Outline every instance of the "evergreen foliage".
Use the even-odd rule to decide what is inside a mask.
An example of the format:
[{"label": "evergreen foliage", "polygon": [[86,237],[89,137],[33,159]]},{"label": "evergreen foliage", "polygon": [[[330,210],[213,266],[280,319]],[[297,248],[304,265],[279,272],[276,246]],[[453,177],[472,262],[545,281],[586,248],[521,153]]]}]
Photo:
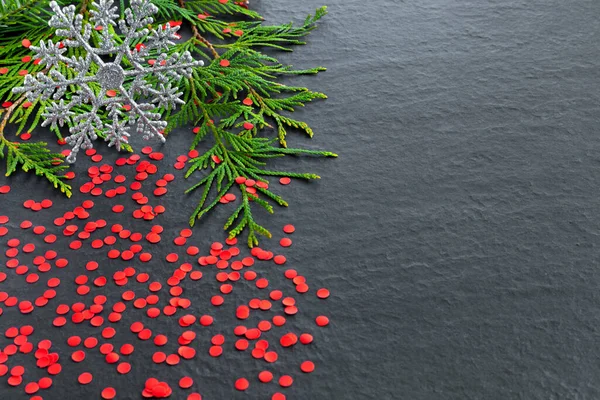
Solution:
[{"label": "evergreen foliage", "polygon": [[[198,180],[186,193],[197,193],[198,202],[190,218],[191,225],[219,204],[221,197],[237,188],[240,203],[223,226],[232,238],[247,230],[249,247],[258,244],[258,235],[271,236],[270,232],[253,219],[252,206],[257,205],[272,213],[274,205],[287,206],[287,202],[265,185],[268,177],[286,177],[310,180],[319,178],[316,174],[274,170],[269,165],[272,158],[301,155],[335,157],[331,152],[288,148],[286,138],[291,127],[312,137],[313,132],[307,123],[290,117],[290,113],[312,101],[326,98],[325,94],[300,87],[280,83],[281,76],[315,74],[326,69],[319,67],[298,71],[263,52],[265,48],[291,52],[293,46],[305,44],[304,39],[326,13],[326,7],[320,8],[300,25],[287,24],[272,26],[264,24],[260,15],[249,9],[244,1],[222,0],[151,0],[159,9],[156,24],[181,22],[191,28],[193,36],[174,45],[171,52],[190,51],[195,58],[205,60],[205,66],[194,68],[191,78],[182,77],[178,83],[186,104],[174,110],[161,109],[165,120],[169,121],[165,134],[180,126],[195,125],[197,133],[189,146],[193,150],[210,137],[212,146],[191,161],[185,177]],[[0,0],[0,98],[13,104],[4,108],[0,128],[0,157],[6,160],[6,174],[10,176],[19,166],[43,176],[69,196],[70,188],[64,181],[62,155],[50,152],[44,143],[13,143],[3,135],[6,124],[15,124],[18,134],[34,130],[38,126],[46,104],[40,100],[27,104],[23,96],[11,93],[13,87],[22,85],[24,70],[30,73],[43,72],[45,67],[26,57],[31,54],[26,46],[55,36],[47,24],[51,14],[48,6],[49,0]],[[60,0],[59,5],[74,4],[87,21],[93,0],[68,1]],[[69,48],[66,54],[82,56],[82,49]],[[244,179],[254,180],[259,184],[249,189]],[[122,11],[126,6],[123,0],[116,0]],[[99,32],[94,32],[91,40],[99,40]],[[61,132],[56,128],[52,130],[60,140]],[[69,77],[70,70],[66,68],[60,72]],[[79,111],[85,112],[89,106],[82,104]],[[110,31],[118,41],[118,35],[111,26]]]}]

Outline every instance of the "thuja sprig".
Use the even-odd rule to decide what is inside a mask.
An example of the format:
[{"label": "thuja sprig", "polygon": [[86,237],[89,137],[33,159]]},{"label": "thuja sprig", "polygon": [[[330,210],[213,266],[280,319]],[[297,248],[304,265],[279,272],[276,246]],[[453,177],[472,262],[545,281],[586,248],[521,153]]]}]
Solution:
[{"label": "thuja sprig", "polygon": [[[320,178],[317,174],[272,170],[267,167],[268,159],[292,155],[309,155],[331,157],[338,156],[332,152],[276,147],[272,145],[275,139],[253,137],[248,130],[236,134],[212,125],[211,129],[217,142],[206,152],[190,161],[191,165],[185,175],[187,179],[197,170],[211,170],[201,180],[187,190],[186,193],[201,189],[201,198],[190,219],[191,225],[216,206],[232,187],[237,186],[241,194],[241,202],[224,224],[224,229],[229,230],[229,237],[233,238],[240,234],[244,229],[248,229],[248,245],[251,247],[258,244],[258,235],[272,237],[269,230],[255,221],[252,212],[251,203],[256,204],[273,214],[273,203],[283,206],[288,206],[287,201],[269,189],[266,177],[275,176],[311,180]],[[209,201],[209,195],[213,187],[217,192],[213,199]],[[249,186],[250,181],[256,182]]]},{"label": "thuja sprig", "polygon": [[63,154],[51,152],[48,148],[46,142],[28,143],[21,143],[13,142],[7,139],[4,134],[4,130],[12,112],[25,99],[22,97],[4,111],[4,115],[0,124],[0,158],[6,159],[6,176],[10,176],[20,166],[24,172],[32,171],[37,175],[45,178],[68,197],[72,194],[70,185],[65,182],[66,178],[63,173],[68,167],[63,164],[64,158]]},{"label": "thuja sprig", "polygon": [[[278,176],[309,180],[321,178],[315,174],[273,170],[268,167],[268,159],[293,155],[307,155],[336,157],[332,152],[287,148],[286,135],[286,126],[301,130],[312,137],[313,131],[305,122],[283,115],[316,99],[325,99],[326,95],[305,88],[285,85],[278,81],[281,75],[315,74],[326,69],[320,67],[304,70],[295,70],[278,62],[275,58],[267,55],[256,49],[268,47],[289,51],[291,45],[305,44],[300,39],[314,29],[316,22],[327,13],[323,6],[314,16],[309,16],[301,27],[295,27],[291,24],[266,28],[259,23],[240,23],[225,29],[226,34],[233,32],[239,37],[231,42],[217,44],[209,43],[203,38],[194,37],[183,45],[181,50],[200,51],[205,46],[213,52],[214,60],[203,68],[197,69],[187,83],[186,104],[170,119],[172,123],[169,128],[186,123],[191,119],[199,126],[191,148],[195,148],[206,136],[212,134],[215,144],[201,155],[190,161],[191,166],[186,173],[186,179],[199,170],[209,171],[197,183],[188,189],[187,193],[200,191],[200,199],[190,218],[191,225],[218,205],[221,201],[234,187],[238,188],[241,197],[239,206],[234,210],[224,225],[231,239],[248,230],[248,246],[258,245],[258,235],[271,237],[270,231],[264,226],[255,221],[251,205],[256,204],[270,213],[274,212],[273,205],[288,206],[287,201],[269,189],[267,177]],[[267,128],[271,128],[270,119],[277,127],[277,138],[259,137],[259,133],[268,134]],[[253,182],[253,186],[248,186],[247,182]],[[278,140],[279,146],[272,145]],[[220,55],[217,50],[224,50]]]}]

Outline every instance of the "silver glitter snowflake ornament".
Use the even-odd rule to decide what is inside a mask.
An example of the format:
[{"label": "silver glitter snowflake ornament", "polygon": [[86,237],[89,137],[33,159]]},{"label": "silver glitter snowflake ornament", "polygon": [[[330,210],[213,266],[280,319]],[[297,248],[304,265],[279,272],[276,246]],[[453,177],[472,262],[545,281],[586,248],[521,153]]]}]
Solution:
[{"label": "silver glitter snowflake ornament", "polygon": [[[185,103],[179,98],[182,94],[172,82],[191,75],[193,67],[203,65],[202,61],[194,61],[189,52],[168,54],[166,52],[174,43],[179,26],[162,25],[155,29],[146,28],[154,21],[152,17],[158,10],[149,0],[131,0],[130,7],[124,11],[124,19],[118,19],[117,7],[113,6],[113,0],[100,0],[92,3],[90,23],[84,22],[82,15],[76,14],[74,4],[63,8],[53,1],[49,4],[54,13],[48,24],[57,30],[55,34],[69,38],[57,43],[41,41],[39,45],[30,47],[36,54],[35,58],[47,66],[47,73],[25,76],[24,86],[12,89],[16,93],[24,93],[31,102],[39,97],[43,100],[52,98],[42,115],[45,119],[41,126],[62,127],[66,123],[70,128],[71,135],[64,140],[73,148],[66,161],[73,163],[79,150],[93,148],[92,141],[97,139],[97,132],[103,132],[110,145],[120,149],[122,143],[128,143],[130,125],[137,125],[136,130],[144,139],[157,138],[164,142],[162,131],[168,125],[157,111],[157,107],[172,108]],[[67,48],[82,48],[86,53],[85,57],[65,56]],[[100,32],[100,42],[98,48],[89,44],[93,28]],[[122,43],[117,43],[109,27],[117,27],[122,36]],[[98,114],[102,107],[106,109],[111,123],[104,123]],[[66,77],[59,69],[67,66],[75,71],[75,77]],[[69,100],[63,97],[71,84],[78,88]],[[76,112],[73,107],[88,103],[92,109],[82,112]],[[138,102],[134,98],[137,94],[148,98],[150,102]],[[151,50],[160,53],[152,63],[149,59]],[[123,58],[132,66],[129,70],[122,67]],[[147,79],[154,76],[159,85],[152,85]],[[126,115],[124,105],[130,105]],[[113,54],[114,61],[106,61]]]}]

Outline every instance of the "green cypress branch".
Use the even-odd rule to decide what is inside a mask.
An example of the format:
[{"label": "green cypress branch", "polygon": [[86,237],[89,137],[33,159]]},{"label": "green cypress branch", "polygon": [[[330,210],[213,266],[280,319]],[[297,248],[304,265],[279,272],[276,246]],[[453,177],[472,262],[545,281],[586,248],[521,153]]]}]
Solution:
[{"label": "green cypress branch", "polygon": [[57,188],[68,197],[72,195],[71,186],[64,182],[65,176],[61,173],[69,167],[63,164],[63,155],[59,153],[54,153],[49,150],[45,142],[27,143],[17,143],[9,141],[4,135],[4,130],[9,119],[12,111],[22,103],[25,97],[20,97],[14,104],[4,111],[5,114],[0,125],[0,158],[6,159],[6,171],[5,175],[9,176],[17,170],[19,165],[24,172],[32,171],[37,175],[45,178],[56,188]]}]

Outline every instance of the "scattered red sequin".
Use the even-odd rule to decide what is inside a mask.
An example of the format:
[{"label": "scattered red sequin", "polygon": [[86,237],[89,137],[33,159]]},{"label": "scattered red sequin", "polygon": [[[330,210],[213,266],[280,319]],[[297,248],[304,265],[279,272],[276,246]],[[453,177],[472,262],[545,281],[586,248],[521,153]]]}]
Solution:
[{"label": "scattered red sequin", "polygon": [[289,387],[291,386],[293,382],[293,378],[291,376],[287,375],[284,375],[279,378],[279,383],[281,387]]},{"label": "scattered red sequin", "polygon": [[314,371],[315,367],[314,363],[311,361],[305,361],[301,364],[300,368],[302,372],[306,373],[310,373]]},{"label": "scattered red sequin", "polygon": [[283,231],[286,233],[290,234],[294,232],[295,232],[295,227],[293,225],[289,224],[283,227]]},{"label": "scattered red sequin", "polygon": [[78,378],[78,382],[83,385],[87,385],[87,384],[91,383],[91,382],[93,378],[92,374],[88,372],[83,372],[85,373],[80,374]]},{"label": "scattered red sequin", "polygon": [[235,388],[240,391],[244,391],[248,389],[249,385],[249,381],[245,378],[240,378],[235,381]]},{"label": "scattered red sequin", "polygon": [[104,388],[101,393],[101,397],[106,400],[110,400],[115,398],[116,396],[116,391],[115,389],[111,387],[106,387],[108,388]]},{"label": "scattered red sequin", "polygon": [[187,377],[182,377],[179,382],[179,386],[184,389],[187,389],[193,386],[193,382],[194,383],[192,378],[185,376]]}]

